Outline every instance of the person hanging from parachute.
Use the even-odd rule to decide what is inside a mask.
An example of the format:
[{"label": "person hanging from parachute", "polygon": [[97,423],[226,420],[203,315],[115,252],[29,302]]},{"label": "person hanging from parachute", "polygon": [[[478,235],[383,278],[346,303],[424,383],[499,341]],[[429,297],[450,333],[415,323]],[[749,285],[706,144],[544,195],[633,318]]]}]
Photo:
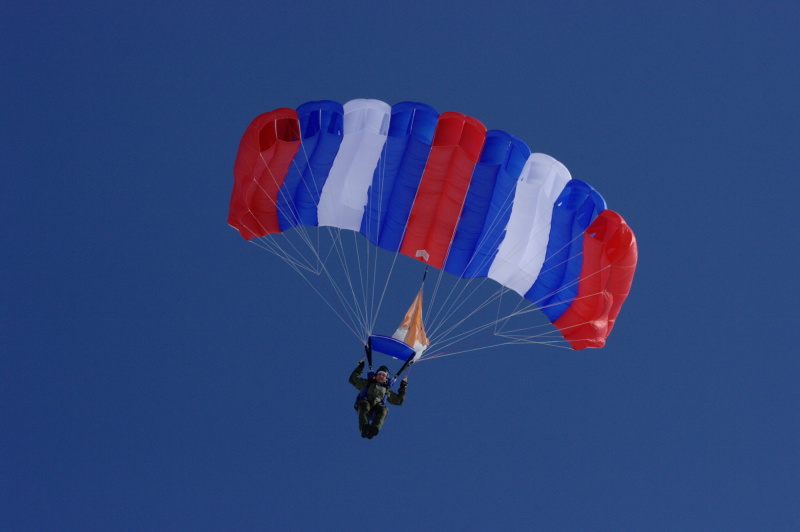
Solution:
[{"label": "person hanging from parachute", "polygon": [[362,438],[371,439],[378,435],[388,414],[388,409],[386,402],[399,406],[403,404],[406,393],[407,382],[407,376],[401,381],[397,394],[391,389],[394,380],[389,378],[389,371],[387,366],[381,366],[376,373],[369,372],[367,380],[361,377],[365,365],[363,357],[350,376],[349,382],[360,390],[354,406],[358,413],[359,428]]},{"label": "person hanging from parachute", "polygon": [[[395,380],[418,359],[429,344],[424,328],[422,316],[423,288],[421,287],[398,328],[392,337],[377,335],[370,336],[367,343],[364,347],[370,370],[366,379],[361,377],[365,367],[365,361],[363,357],[348,379],[360,392],[356,399],[354,407],[358,413],[359,427],[362,438],[371,439],[379,434],[388,413],[386,402],[399,406],[404,402],[408,380],[407,376],[401,381],[397,392],[391,390]],[[373,350],[404,361],[403,365],[394,378],[390,378],[388,366],[381,365],[376,372],[372,372],[372,364]],[[423,276],[423,286],[426,274],[427,270]]]},{"label": "person hanging from parachute", "polygon": [[[405,362],[395,380],[413,363],[498,345],[539,344],[578,350],[603,347],[629,294],[639,255],[634,231],[590,184],[572,177],[566,166],[548,155],[534,152],[520,138],[502,130],[489,130],[476,118],[452,111],[442,113],[422,102],[401,102],[392,106],[377,99],[355,99],[343,104],[328,100],[307,102],[295,109],[282,107],[257,116],[244,131],[236,158],[228,222],[243,238],[282,259],[309,283],[365,347],[370,371],[372,350]],[[422,327],[422,290],[394,336],[372,334],[398,257],[404,256],[440,272],[428,315],[431,342]],[[448,282],[445,272],[457,282],[443,300],[433,300]],[[481,287],[487,278],[498,285],[493,295]],[[371,408],[371,427],[381,426],[386,412],[377,421]]]}]

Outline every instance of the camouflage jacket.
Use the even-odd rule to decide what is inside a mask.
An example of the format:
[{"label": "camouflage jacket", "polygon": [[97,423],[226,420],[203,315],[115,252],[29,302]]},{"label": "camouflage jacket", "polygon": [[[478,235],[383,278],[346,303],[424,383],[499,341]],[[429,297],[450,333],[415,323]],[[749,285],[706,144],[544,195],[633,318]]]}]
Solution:
[{"label": "camouflage jacket", "polygon": [[394,405],[402,405],[406,394],[406,390],[405,386],[402,382],[397,393],[390,389],[388,385],[382,385],[376,382],[361,377],[364,367],[362,361],[350,375],[349,382],[360,391],[366,391],[365,397],[369,403],[373,406],[382,402],[385,400]]}]

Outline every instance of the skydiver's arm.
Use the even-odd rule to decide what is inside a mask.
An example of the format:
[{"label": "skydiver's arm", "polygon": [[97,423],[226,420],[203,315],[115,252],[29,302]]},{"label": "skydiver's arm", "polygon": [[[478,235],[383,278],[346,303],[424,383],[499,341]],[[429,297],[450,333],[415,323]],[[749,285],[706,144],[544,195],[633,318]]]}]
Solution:
[{"label": "skydiver's arm", "polygon": [[396,393],[389,389],[388,396],[388,402],[394,405],[399,406],[403,404],[406,392],[407,381],[403,380],[400,385],[397,393]]},{"label": "skydiver's arm", "polygon": [[357,366],[350,376],[349,381],[353,386],[360,390],[361,390],[367,386],[368,382],[367,380],[360,377],[363,371],[364,367],[364,363],[363,358]]}]

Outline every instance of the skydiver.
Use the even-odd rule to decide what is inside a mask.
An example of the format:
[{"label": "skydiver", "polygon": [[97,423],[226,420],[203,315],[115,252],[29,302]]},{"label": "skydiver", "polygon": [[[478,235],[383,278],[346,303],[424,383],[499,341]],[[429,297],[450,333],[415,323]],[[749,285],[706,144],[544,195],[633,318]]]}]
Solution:
[{"label": "skydiver", "polygon": [[386,402],[399,406],[403,404],[407,385],[407,376],[401,382],[397,393],[391,390],[391,382],[388,376],[388,370],[387,366],[381,366],[375,374],[369,373],[367,380],[361,377],[364,367],[364,359],[361,359],[356,368],[350,376],[349,382],[361,391],[356,399],[354,407],[358,413],[359,427],[362,438],[371,439],[378,435],[388,413]]}]

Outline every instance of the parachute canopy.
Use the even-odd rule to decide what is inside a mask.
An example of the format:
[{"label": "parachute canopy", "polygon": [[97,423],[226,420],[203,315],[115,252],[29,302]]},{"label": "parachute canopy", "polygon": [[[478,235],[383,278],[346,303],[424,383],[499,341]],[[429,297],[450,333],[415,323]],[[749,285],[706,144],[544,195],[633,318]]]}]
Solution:
[{"label": "parachute canopy", "polygon": [[[228,221],[246,239],[261,238],[298,227],[330,227],[360,233],[374,246],[415,259],[461,278],[489,278],[538,306],[574,349],[603,347],[629,291],[638,258],[635,235],[619,214],[608,209],[602,196],[586,182],[573,179],[565,166],[548,155],[532,152],[524,142],[505,131],[489,130],[476,119],[457,112],[439,113],[429,105],[406,101],[392,106],[377,100],[355,99],[343,105],[330,101],[308,102],[295,109],[281,108],[258,116],[244,132],[234,169],[234,184]],[[412,316],[404,334],[400,339],[410,343],[418,357],[426,344],[425,334],[406,340]]]}]

